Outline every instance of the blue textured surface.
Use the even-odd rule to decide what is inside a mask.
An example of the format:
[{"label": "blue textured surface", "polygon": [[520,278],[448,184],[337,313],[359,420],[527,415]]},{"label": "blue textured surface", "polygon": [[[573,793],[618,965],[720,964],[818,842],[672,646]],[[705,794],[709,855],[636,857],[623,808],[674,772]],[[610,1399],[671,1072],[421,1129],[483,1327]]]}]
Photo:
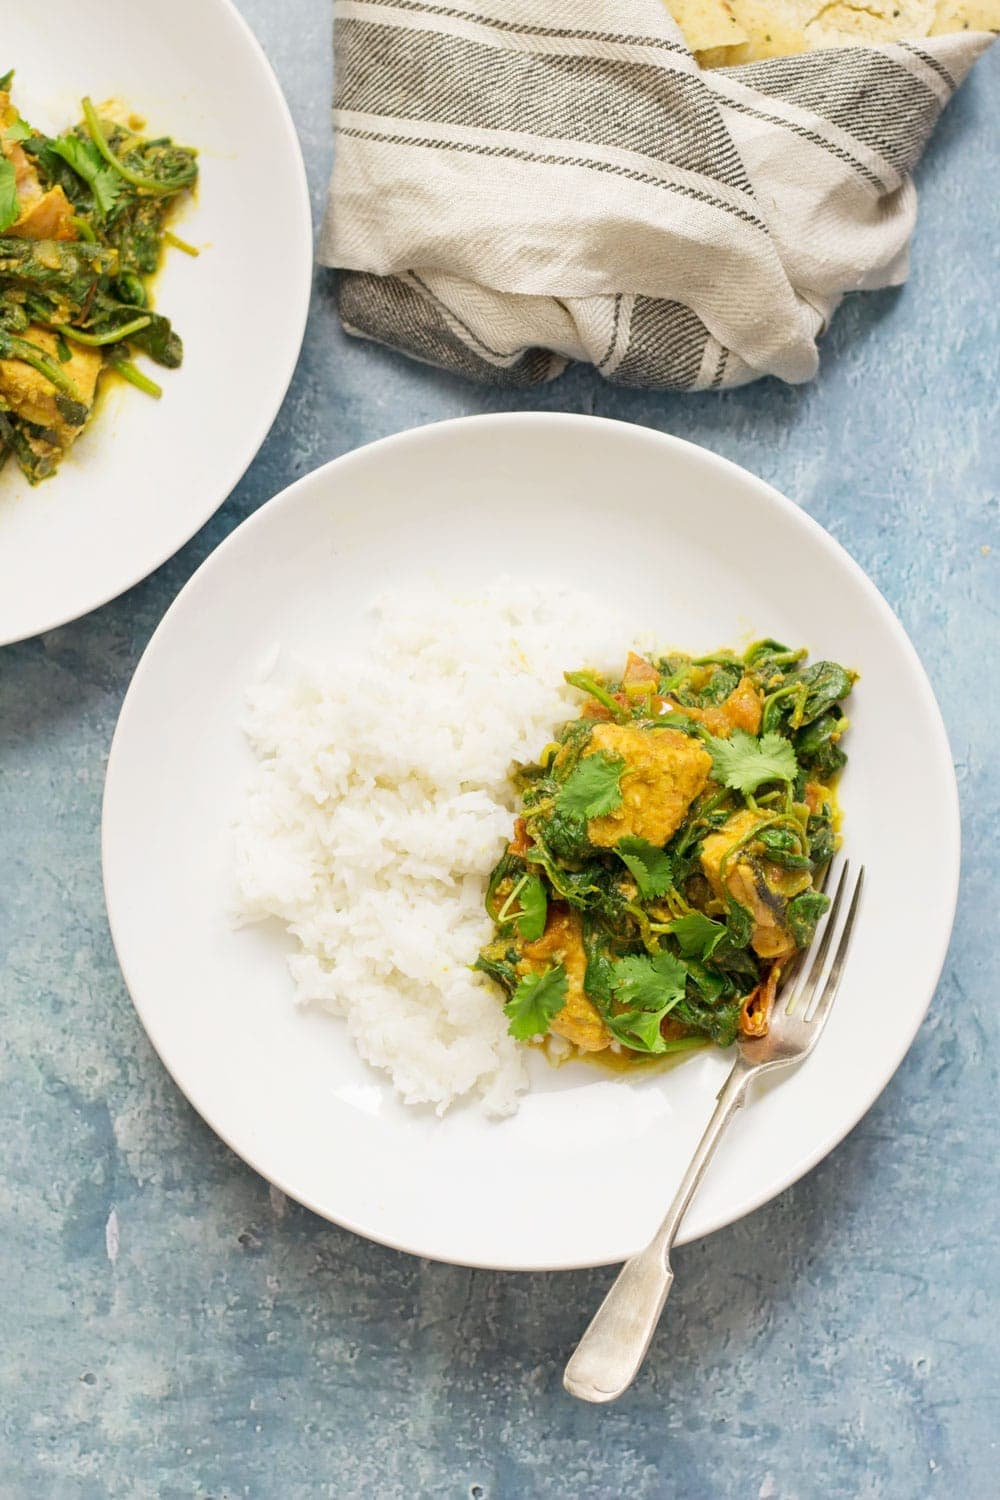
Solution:
[{"label": "blue textured surface", "polygon": [[[324,274],[319,274],[304,355],[284,409],[253,468],[220,514],[153,578],[86,620],[0,653],[0,947],[2,965],[0,1491],[3,1500],[158,1500],[337,1496],[674,1500],[995,1500],[1000,1373],[997,1350],[996,965],[989,883],[995,865],[997,708],[995,697],[998,343],[995,241],[1000,182],[995,121],[1000,52],[992,53],[946,113],[920,171],[921,215],[908,287],[849,301],[835,321],[814,386],[792,390],[768,382],[724,396],[670,397],[612,390],[583,370],[525,398],[482,391],[341,336]],[[437,417],[517,406],[603,413],[681,434],[742,462],[796,499],[843,541],[899,611],[931,674],[951,733],[965,811],[964,889],[952,952],[929,1018],[904,1064],[868,1117],[819,1169],[749,1220],[680,1252],[668,1320],[635,1390],[615,1408],[584,1408],[561,1392],[563,1360],[610,1277],[607,1271],[546,1276],[493,1275],[420,1262],[363,1242],[285,1201],[226,1151],[179,1096],[146,1043],[119,976],[105,923],[99,871],[99,814],[104,763],[123,691],[154,626],[188,575],[240,520],[298,475],[360,443]],[[314,0],[242,0],[285,85],[303,140],[318,210],[329,163],[327,7]]]}]

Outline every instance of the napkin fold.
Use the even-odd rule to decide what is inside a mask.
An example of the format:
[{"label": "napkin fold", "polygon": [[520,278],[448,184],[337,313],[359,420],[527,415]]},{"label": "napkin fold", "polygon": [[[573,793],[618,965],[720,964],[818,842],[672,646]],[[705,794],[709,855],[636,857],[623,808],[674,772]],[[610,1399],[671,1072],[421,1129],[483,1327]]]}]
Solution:
[{"label": "napkin fold", "polygon": [[830,49],[710,71],[701,70],[660,0],[335,0],[335,165],[319,250],[320,262],[340,269],[337,306],[346,329],[480,381],[518,388],[556,377],[571,360],[586,360],[616,384],[687,391],[733,386],[769,374],[797,384],[815,375],[818,338],[845,292],[902,283],[917,206],[911,174],[938,115],[992,35],[973,31],[884,45]]}]

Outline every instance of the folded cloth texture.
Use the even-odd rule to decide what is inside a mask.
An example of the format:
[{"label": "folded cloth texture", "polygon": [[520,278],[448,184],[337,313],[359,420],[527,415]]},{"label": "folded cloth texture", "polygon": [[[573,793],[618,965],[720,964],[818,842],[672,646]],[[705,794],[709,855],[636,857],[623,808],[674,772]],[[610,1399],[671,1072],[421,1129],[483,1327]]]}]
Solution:
[{"label": "folded cloth texture", "polygon": [[701,70],[660,0],[335,0],[335,165],[318,255],[323,264],[339,268],[338,309],[347,330],[486,383],[520,388],[555,377],[573,360],[589,361],[614,384],[676,390],[726,388],[769,374],[797,384],[816,374],[818,338],[845,292],[902,283],[917,206],[911,174],[942,108],[993,36],[975,31],[882,45],[831,49],[711,71]]}]

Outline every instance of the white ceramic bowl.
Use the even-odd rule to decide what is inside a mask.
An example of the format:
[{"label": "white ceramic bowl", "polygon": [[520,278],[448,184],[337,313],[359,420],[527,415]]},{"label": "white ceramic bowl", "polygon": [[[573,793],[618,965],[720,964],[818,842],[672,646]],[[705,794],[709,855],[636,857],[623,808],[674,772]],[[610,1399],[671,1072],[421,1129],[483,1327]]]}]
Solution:
[{"label": "white ceramic bowl", "polygon": [[944,958],[956,899],[959,844],[956,789],[946,737],[928,681],[902,628],[870,581],[823,528],[760,480],[703,449],[642,428],[574,415],[498,415],[427,426],[365,447],[304,478],[247,520],[198,570],[154,634],[125,700],[109,761],[103,831],[106,893],[114,941],[135,1005],[160,1056],[195,1108],[240,1155],[296,1199],[359,1233],[429,1257],[500,1268],[559,1268],[620,1260],[644,1242],[659,1219],[709,1115],[730,1059],[709,1051],[667,1072],[612,1076],[585,1062],[554,1069],[531,1057],[532,1088],[516,1117],[499,1124],[461,1107],[441,1121],[402,1107],[383,1078],[358,1061],[338,1020],[294,1009],[281,940],[266,930],[233,930],[225,911],[231,888],[228,826],[252,759],[239,731],[243,692],[275,645],[337,648],[359,631],[362,608],[376,590],[415,578],[457,591],[504,573],[563,579],[627,607],[666,644],[699,651],[765,633],[859,667],[842,791],[848,852],[868,866],[866,903],[837,1006],[815,1056],[754,1098],[725,1143],[687,1217],[682,1237],[691,1239],[733,1221],[789,1185],[834,1147],[871,1104],[899,1064],[927,1008]]},{"label": "white ceramic bowl", "polygon": [[16,67],[14,98],[26,119],[46,130],[59,131],[79,119],[81,97],[122,99],[145,117],[149,129],[200,148],[200,190],[175,227],[202,250],[198,260],[170,250],[154,287],[156,306],[173,320],[186,345],[182,369],[162,372],[139,357],[164,387],[158,402],[127,386],[102,395],[100,409],[53,479],[31,489],[11,459],[0,473],[0,645],[49,629],[93,609],[146,576],[187,541],[224,501],[261,445],[286,391],[302,344],[311,280],[311,218],[301,151],[283,96],[259,46],[229,0],[177,0],[158,5],[108,0],[95,7],[75,0],[48,0],[44,6],[8,6],[3,18],[3,64]]}]

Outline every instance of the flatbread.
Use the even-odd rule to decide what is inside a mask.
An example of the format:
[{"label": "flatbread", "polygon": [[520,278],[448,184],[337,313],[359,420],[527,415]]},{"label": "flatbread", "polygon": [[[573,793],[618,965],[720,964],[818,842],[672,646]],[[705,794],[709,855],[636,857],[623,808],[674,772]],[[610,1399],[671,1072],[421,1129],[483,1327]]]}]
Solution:
[{"label": "flatbread", "polygon": [[936,7],[934,21],[928,34],[933,35],[947,34],[964,30],[1000,31],[1000,0],[940,0]]},{"label": "flatbread", "polygon": [[725,47],[746,42],[747,36],[740,26],[728,0],[669,0],[668,8],[681,29],[689,47],[695,52],[706,49]]},{"label": "flatbread", "polygon": [[698,58],[702,66],[728,66],[775,56],[783,56],[806,51],[809,45],[806,35],[789,12],[789,8],[776,3],[772,0],[731,0],[732,9],[746,39],[739,44],[726,46],[726,57],[704,61],[704,52]]},{"label": "flatbread", "polygon": [[723,0],[721,0],[665,0],[702,68],[722,67],[828,47],[875,44],[969,30],[1000,31],[1000,0]]},{"label": "flatbread", "polygon": [[934,19],[936,0],[864,0],[863,4],[845,0],[831,0],[818,10],[805,26],[804,30],[811,48],[878,43],[926,36]]}]

